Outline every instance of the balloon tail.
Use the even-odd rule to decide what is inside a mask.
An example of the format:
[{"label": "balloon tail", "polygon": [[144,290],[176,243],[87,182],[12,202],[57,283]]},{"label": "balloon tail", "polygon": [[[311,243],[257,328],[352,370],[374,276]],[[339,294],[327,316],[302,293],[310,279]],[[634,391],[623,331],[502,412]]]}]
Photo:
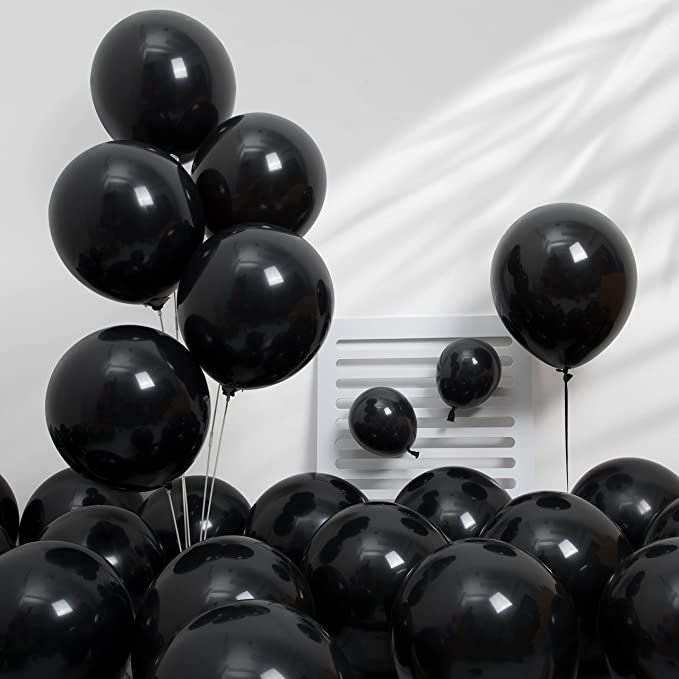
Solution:
[{"label": "balloon tail", "polygon": [[170,509],[172,517],[172,521],[175,528],[175,532],[180,555],[184,551],[182,546],[180,534],[175,511],[172,500],[171,485],[169,485],[165,488],[167,495]]},{"label": "balloon tail", "polygon": [[162,313],[162,309],[156,309],[157,312],[160,324],[161,332],[165,333],[164,324]]},{"label": "balloon tail", "polygon": [[448,416],[447,417],[447,421],[451,422],[455,422],[456,414],[456,409],[454,406],[449,412]]},{"label": "balloon tail", "polygon": [[217,470],[220,456],[227,413],[232,394],[227,392],[225,405],[220,430],[211,480],[211,487],[206,512],[206,517],[203,523],[203,534],[202,539],[205,540],[207,538],[208,524],[214,492]]},{"label": "balloon tail", "polygon": [[191,546],[190,525],[189,516],[188,497],[186,475],[182,475],[181,480],[183,505],[184,519],[184,528],[185,544],[187,549]]},{"label": "balloon tail", "polygon": [[199,531],[199,541],[202,540],[206,518],[205,514],[208,490],[208,480],[210,471],[211,455],[216,421],[221,390],[218,384],[216,388],[215,402],[208,442],[208,449],[207,462],[204,480],[203,499],[201,513],[201,519]]},{"label": "balloon tail", "polygon": [[565,462],[566,484],[566,490],[568,493],[570,487],[569,478],[569,405],[568,384],[574,375],[568,371],[570,370],[567,367],[563,369],[557,369],[557,372],[563,373],[564,391],[564,427],[565,449]]},{"label": "balloon tail", "polygon": [[179,340],[179,331],[178,310],[177,293],[175,289],[173,294],[174,310],[175,332],[175,336],[176,340]]},{"label": "balloon tail", "polygon": [[415,458],[419,458],[421,452],[413,450],[409,448],[408,447],[407,452],[410,454]]}]

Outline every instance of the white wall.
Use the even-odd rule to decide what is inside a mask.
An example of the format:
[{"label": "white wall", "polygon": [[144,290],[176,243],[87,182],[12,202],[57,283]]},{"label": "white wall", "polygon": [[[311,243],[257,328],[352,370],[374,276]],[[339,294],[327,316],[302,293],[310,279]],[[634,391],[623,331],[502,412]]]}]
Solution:
[{"label": "white wall", "polygon": [[[640,282],[636,306],[623,334],[598,360],[580,369],[572,383],[572,478],[600,460],[619,455],[645,455],[679,469],[678,381],[679,375],[679,4],[674,0],[572,0],[568,2],[435,0],[417,4],[403,0],[276,1],[222,2],[195,0],[166,3],[203,21],[222,38],[233,59],[238,78],[237,111],[268,110],[289,117],[308,129],[323,149],[329,173],[329,192],[323,213],[309,235],[330,266],[335,282],[338,315],[433,315],[493,312],[487,273],[494,247],[505,228],[526,210],[548,201],[584,202],[608,214],[624,229],[637,255]],[[88,82],[91,57],[105,31],[123,16],[148,7],[130,0],[107,3],[65,0],[58,2],[13,3],[4,13],[0,28],[2,173],[0,179],[0,310],[3,334],[0,358],[0,470],[24,502],[41,479],[64,466],[47,435],[43,412],[44,391],[55,362],[77,339],[98,328],[126,322],[156,323],[149,311],[104,300],[78,284],[63,267],[51,245],[46,212],[52,184],[65,164],[84,148],[107,139],[91,105]],[[276,479],[314,465],[314,370],[311,366],[285,384],[236,398],[229,418],[220,475],[240,487],[252,499]],[[535,364],[539,486],[563,486],[561,379],[550,370]]]}]

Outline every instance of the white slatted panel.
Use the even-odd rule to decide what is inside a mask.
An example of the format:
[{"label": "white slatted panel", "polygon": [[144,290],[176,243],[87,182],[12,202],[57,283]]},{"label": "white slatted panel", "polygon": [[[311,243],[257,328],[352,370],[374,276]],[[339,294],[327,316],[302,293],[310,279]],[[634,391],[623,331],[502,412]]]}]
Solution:
[{"label": "white slatted panel", "polygon": [[[515,496],[532,486],[534,470],[533,429],[530,366],[528,354],[513,341],[496,316],[461,316],[441,318],[336,319],[318,357],[317,471],[338,475],[357,485],[372,499],[392,499],[408,481],[425,470],[440,466],[455,465],[473,467],[495,478]],[[391,386],[405,394],[415,409],[418,420],[418,436],[414,448],[420,452],[419,460],[407,454],[399,458],[378,457],[364,450],[354,441],[348,427],[348,412],[353,401],[362,391],[374,386]],[[441,352],[450,341],[462,337],[482,338],[495,347],[502,361],[503,375],[496,393],[481,407],[470,410],[458,410],[455,424],[446,420],[449,410],[440,399],[435,384],[436,365]]]}]

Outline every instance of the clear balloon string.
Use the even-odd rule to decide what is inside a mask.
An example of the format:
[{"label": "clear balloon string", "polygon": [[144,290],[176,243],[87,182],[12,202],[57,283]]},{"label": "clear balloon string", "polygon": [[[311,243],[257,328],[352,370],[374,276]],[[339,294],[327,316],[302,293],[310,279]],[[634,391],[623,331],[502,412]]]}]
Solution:
[{"label": "clear balloon string", "polygon": [[563,369],[557,369],[557,372],[563,373],[564,391],[564,428],[565,450],[565,463],[566,485],[566,491],[568,492],[570,487],[569,478],[569,406],[568,383],[572,379],[573,375],[567,367]]},{"label": "clear balloon string", "polygon": [[214,434],[219,402],[221,394],[221,390],[220,385],[217,385],[214,400],[215,402],[208,442],[207,461],[204,480],[203,497],[201,513],[201,519],[199,533],[199,541],[202,540],[202,536],[206,522],[206,518],[205,514],[207,499],[211,457]]},{"label": "clear balloon string", "polygon": [[166,486],[165,490],[167,494],[170,510],[172,518],[172,522],[175,528],[175,532],[179,549],[179,553],[182,553],[183,551],[180,534],[175,511],[172,500],[171,486]]},{"label": "clear balloon string", "polygon": [[187,550],[191,545],[190,525],[189,516],[188,497],[186,475],[181,476],[182,499],[183,503],[184,529],[185,543]]},{"label": "clear balloon string", "polygon": [[162,313],[162,309],[158,308],[157,312],[160,323],[161,332],[165,333],[164,324]]},{"label": "clear balloon string", "polygon": [[179,341],[179,331],[178,310],[177,291],[175,290],[173,294],[174,311],[175,331],[175,338]]}]

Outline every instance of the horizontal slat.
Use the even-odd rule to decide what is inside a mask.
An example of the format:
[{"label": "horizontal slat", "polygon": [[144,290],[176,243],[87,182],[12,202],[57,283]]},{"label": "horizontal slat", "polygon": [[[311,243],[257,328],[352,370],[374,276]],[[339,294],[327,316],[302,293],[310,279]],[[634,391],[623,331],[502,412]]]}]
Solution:
[{"label": "horizontal slat", "polygon": [[[419,434],[413,447],[432,449],[461,449],[491,448],[493,449],[514,447],[516,442],[513,437],[477,437],[463,436],[455,437],[451,436],[447,437],[441,437],[435,436],[431,437],[419,436]],[[353,438],[349,437],[336,439],[336,450],[360,450]]]},{"label": "horizontal slat", "polygon": [[[435,381],[437,370],[436,363],[389,364],[377,365],[373,361],[369,364],[361,365],[350,365],[338,366],[336,373],[338,380],[355,379],[369,380],[375,382],[385,379],[420,378]],[[512,382],[514,378],[510,368],[505,368],[502,373],[500,384]]]},{"label": "horizontal slat", "polygon": [[[341,458],[337,459],[335,464],[338,469],[363,470],[388,470],[431,469],[432,465],[431,456],[416,458],[408,456],[408,458],[386,459],[351,459]],[[473,467],[483,469],[513,469],[516,465],[516,461],[512,458],[489,458],[485,459],[469,458],[457,459],[448,464],[449,457],[444,459],[437,459],[436,466],[456,466]]]},{"label": "horizontal slat", "polygon": [[518,474],[518,466],[510,471],[505,468],[497,468],[497,472],[493,473],[495,468],[486,467],[482,467],[477,464],[465,464],[454,461],[443,463],[437,463],[429,467],[420,468],[380,469],[370,468],[366,469],[348,468],[342,470],[342,477],[350,480],[354,483],[359,483],[364,484],[364,479],[380,479],[386,482],[390,480],[395,484],[401,479],[409,480],[429,469],[446,466],[460,466],[478,470],[494,478],[500,477],[515,478]]},{"label": "horizontal slat", "polygon": [[[375,366],[391,366],[398,365],[399,367],[423,365],[429,366],[431,365],[436,366],[441,352],[415,352],[415,351],[400,353],[396,351],[386,351],[380,355],[376,355],[374,350],[368,350],[364,353],[360,351],[348,358],[339,358],[336,362],[337,368],[347,368],[352,367],[365,368]],[[498,353],[503,368],[509,368],[513,365],[514,361],[512,356]]]},{"label": "horizontal slat", "polygon": [[[397,387],[415,387],[426,388],[435,387],[436,383],[435,375],[415,375],[393,374],[396,371],[392,371],[393,376],[389,376],[386,370],[383,375],[370,374],[368,375],[357,375],[350,377],[341,378],[336,380],[336,385],[338,389],[370,388],[374,386]],[[514,387],[514,382],[513,377],[507,376],[502,378],[495,393],[501,394]]]},{"label": "horizontal slat", "polygon": [[[504,416],[486,417],[482,416],[476,417],[469,417],[457,416],[454,422],[446,420],[448,409],[444,412],[439,413],[438,417],[422,417],[417,413],[418,432],[424,429],[453,430],[489,428],[510,428],[514,426],[515,422],[514,417]],[[348,418],[341,418],[336,420],[336,425],[339,430],[349,430],[349,424]]]},{"label": "horizontal slat", "polygon": [[[336,344],[338,351],[347,350],[357,346],[370,346],[383,348],[416,349],[423,347],[440,346],[442,351],[449,343],[458,339],[463,339],[463,337],[433,337],[411,338],[406,339],[385,337],[374,337],[370,338],[353,337],[337,339]],[[494,347],[510,347],[513,343],[512,338],[506,335],[500,336],[486,336],[478,333],[475,337],[484,341]]]},{"label": "horizontal slat", "polygon": [[[401,392],[406,396],[417,413],[418,409],[423,408],[429,409],[443,406],[440,396],[436,395],[427,395],[428,392],[432,392],[435,390],[408,389]],[[502,397],[494,395],[480,407],[471,409],[460,409],[456,412],[460,415],[471,412],[484,412],[487,410],[494,410],[505,409],[511,406],[511,398],[502,396]],[[354,394],[349,393],[344,397],[336,400],[336,407],[341,410],[346,410],[350,409],[353,402],[362,390],[356,390]]]}]

